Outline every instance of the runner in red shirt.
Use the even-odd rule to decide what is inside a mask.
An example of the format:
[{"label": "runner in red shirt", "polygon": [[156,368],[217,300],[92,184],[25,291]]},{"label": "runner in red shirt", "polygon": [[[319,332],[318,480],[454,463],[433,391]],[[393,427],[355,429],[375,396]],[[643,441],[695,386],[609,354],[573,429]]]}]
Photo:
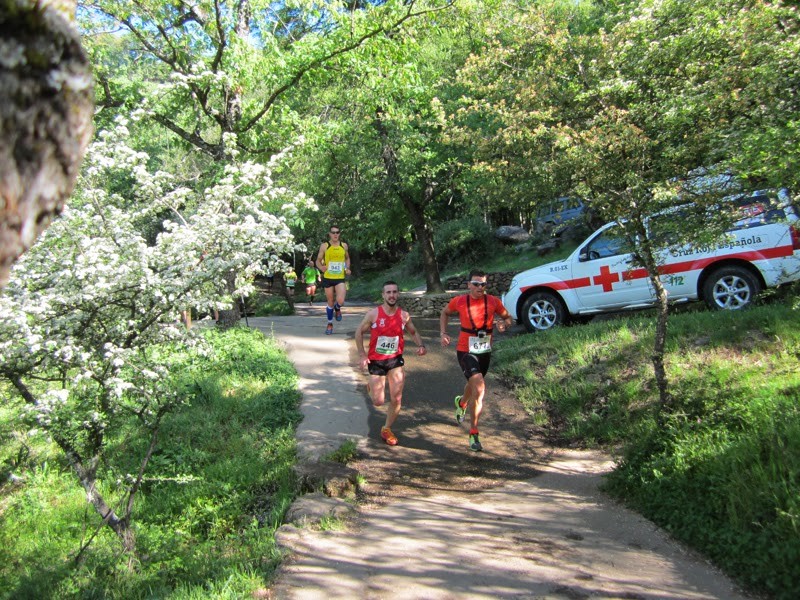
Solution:
[{"label": "runner in red shirt", "polygon": [[499,298],[486,293],[487,277],[485,272],[478,270],[471,270],[469,277],[469,294],[454,297],[442,311],[440,317],[441,345],[446,348],[452,340],[446,331],[450,315],[459,314],[461,328],[456,348],[458,361],[467,380],[463,394],[455,397],[456,420],[459,424],[463,421],[468,407],[471,414],[471,425],[469,437],[469,446],[474,451],[482,451],[482,446],[479,440],[478,423],[483,406],[483,401],[486,391],[485,376],[488,371],[491,355],[492,334],[495,314],[502,319],[497,322],[497,330],[502,332],[514,322]]},{"label": "runner in red shirt", "polygon": [[[374,406],[379,407],[385,403],[385,386],[388,378],[390,403],[387,409],[386,421],[381,430],[381,437],[389,445],[394,446],[399,442],[390,429],[400,413],[404,383],[403,356],[405,330],[409,332],[418,346],[417,354],[421,356],[426,354],[426,349],[418,332],[408,312],[397,306],[399,292],[397,284],[393,281],[388,281],[383,284],[383,303],[367,313],[355,333],[356,345],[361,358],[360,362],[362,369],[367,367],[369,374],[369,382],[368,386]],[[365,352],[363,337],[368,330],[370,334],[369,350]]]}]

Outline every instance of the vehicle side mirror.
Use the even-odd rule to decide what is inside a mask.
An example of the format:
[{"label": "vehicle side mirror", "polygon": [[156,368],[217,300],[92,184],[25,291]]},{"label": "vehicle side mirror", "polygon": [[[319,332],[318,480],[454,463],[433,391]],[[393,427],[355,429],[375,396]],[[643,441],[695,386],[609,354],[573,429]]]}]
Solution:
[{"label": "vehicle side mirror", "polygon": [[585,262],[589,259],[587,250],[588,249],[585,248],[581,249],[579,253],[578,260],[580,262]]}]

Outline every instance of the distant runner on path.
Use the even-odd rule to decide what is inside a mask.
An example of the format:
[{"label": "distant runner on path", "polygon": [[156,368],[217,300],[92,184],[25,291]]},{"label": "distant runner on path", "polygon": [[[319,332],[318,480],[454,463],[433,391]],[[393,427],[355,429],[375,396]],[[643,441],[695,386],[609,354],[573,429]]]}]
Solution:
[{"label": "distant runner on path", "polygon": [[467,381],[462,395],[455,397],[455,417],[458,424],[462,422],[468,408],[471,415],[471,425],[469,437],[469,448],[474,451],[482,451],[482,445],[479,439],[478,423],[483,406],[483,401],[486,391],[485,377],[490,363],[494,315],[504,320],[498,321],[498,329],[501,333],[514,322],[499,298],[486,293],[487,277],[485,272],[473,268],[469,276],[469,293],[454,297],[442,310],[440,316],[440,327],[441,345],[446,348],[452,340],[446,331],[450,315],[458,314],[460,318],[460,332],[456,348],[458,361]]},{"label": "distant runner on path", "polygon": [[317,284],[321,280],[321,275],[319,271],[316,267],[313,259],[310,258],[306,266],[301,275],[302,280],[306,287],[306,293],[310,307],[312,306],[315,299]]},{"label": "distant runner on path", "polygon": [[329,230],[329,242],[323,242],[320,246],[316,261],[316,265],[323,274],[322,283],[326,295],[327,305],[326,310],[328,321],[325,333],[330,336],[333,332],[333,322],[334,316],[337,321],[342,321],[341,308],[345,302],[346,290],[345,277],[351,274],[350,265],[350,259],[348,245],[340,240],[341,229],[336,225],[332,225]]},{"label": "distant runner on path", "polygon": [[[356,346],[359,352],[361,369],[367,368],[369,373],[369,391],[374,406],[379,407],[385,403],[385,386],[388,378],[390,402],[387,411],[385,424],[381,430],[381,438],[390,446],[397,445],[398,441],[391,429],[400,411],[405,378],[403,366],[404,332],[409,331],[418,347],[417,354],[421,356],[426,355],[426,350],[418,331],[412,322],[409,313],[397,306],[399,290],[395,281],[385,281],[382,292],[383,304],[368,311],[355,333]],[[364,348],[364,333],[370,331],[370,342],[368,352]]]}]

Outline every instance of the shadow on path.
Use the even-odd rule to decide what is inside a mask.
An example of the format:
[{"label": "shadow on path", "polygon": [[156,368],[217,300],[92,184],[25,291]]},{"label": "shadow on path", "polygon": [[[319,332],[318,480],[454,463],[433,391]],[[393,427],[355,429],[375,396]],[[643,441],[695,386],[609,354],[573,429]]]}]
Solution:
[{"label": "shadow on path", "polygon": [[366,394],[366,376],[358,371],[353,333],[367,307],[349,307],[333,336],[324,336],[324,309],[299,310],[297,316],[261,320],[250,324],[283,340],[299,372],[305,418],[298,431],[300,453],[314,460],[346,439],[357,440],[361,454],[353,465],[367,481],[359,515],[340,532],[285,524],[277,533],[278,544],[290,552],[273,586],[263,597],[292,600],[353,599],[590,599],[595,598],[745,600],[732,583],[703,560],[671,540],[652,523],[618,505],[597,490],[602,475],[612,467],[609,459],[600,453],[550,448],[538,437],[516,400],[490,375],[480,430],[485,452],[473,453],[467,448],[467,425],[455,423],[453,399],[463,388],[464,379],[456,363],[454,348],[439,347],[437,319],[415,319],[430,353],[424,357],[415,356],[411,341],[406,352],[406,385],[403,409],[394,428],[401,445],[389,448],[379,438],[385,408],[374,409]]}]

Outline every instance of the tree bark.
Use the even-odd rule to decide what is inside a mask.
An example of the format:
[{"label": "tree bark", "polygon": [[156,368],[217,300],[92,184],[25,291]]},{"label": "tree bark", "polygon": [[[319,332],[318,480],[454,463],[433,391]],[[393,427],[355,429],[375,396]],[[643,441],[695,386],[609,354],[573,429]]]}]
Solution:
[{"label": "tree bark", "polygon": [[75,3],[28,0],[0,0],[0,37],[4,40],[0,50],[0,133],[4,141],[0,146],[0,288],[6,284],[12,263],[32,245],[38,236],[61,211],[74,186],[84,154],[92,134],[94,87],[89,61],[81,46],[79,36],[72,23],[70,11],[74,12]]},{"label": "tree bark", "polygon": [[644,246],[642,260],[649,274],[650,282],[655,292],[658,312],[653,350],[653,354],[651,358],[654,369],[654,374],[659,395],[657,419],[660,423],[664,413],[670,406],[670,397],[665,366],[665,352],[668,324],[669,310],[668,293],[659,276],[658,265],[652,248]]},{"label": "tree bark", "polygon": [[424,217],[424,208],[418,205],[408,193],[400,192],[400,198],[409,216],[419,245],[421,249],[426,282],[427,293],[444,293],[445,289],[442,283],[434,248],[433,239]]},{"label": "tree bark", "polygon": [[[426,279],[427,293],[444,293],[444,287],[442,283],[434,249],[433,238],[427,225],[424,214],[425,203],[418,204],[410,193],[403,188],[399,179],[396,154],[389,138],[388,132],[382,117],[382,110],[378,108],[374,122],[375,128],[382,143],[382,157],[387,181],[392,189],[399,197],[409,217],[422,253],[423,263]],[[429,186],[426,190],[426,196],[430,191]]]},{"label": "tree bark", "polygon": [[[218,311],[219,315],[217,326],[224,329],[232,327],[238,324],[242,317],[239,307],[239,298],[233,298],[233,299],[231,308]],[[236,289],[235,285],[236,273],[228,273],[225,278],[226,288],[229,293],[233,293]]]},{"label": "tree bark", "polygon": [[668,325],[669,308],[667,292],[658,276],[650,278],[654,285],[658,302],[658,317],[656,323],[656,327],[652,361],[654,368],[654,373],[659,393],[659,402],[658,421],[661,422],[664,413],[670,406],[670,399],[664,359]]}]

